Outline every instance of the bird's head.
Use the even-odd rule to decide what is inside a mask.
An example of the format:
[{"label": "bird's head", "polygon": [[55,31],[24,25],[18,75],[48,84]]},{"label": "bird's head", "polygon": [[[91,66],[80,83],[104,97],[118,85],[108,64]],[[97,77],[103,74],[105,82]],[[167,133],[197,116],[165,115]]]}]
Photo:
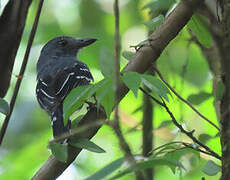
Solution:
[{"label": "bird's head", "polygon": [[80,49],[93,43],[97,40],[93,38],[89,38],[77,39],[72,37],[66,36],[59,36],[61,37],[57,37],[49,41],[42,49],[41,54],[44,54],[50,56],[76,56],[76,55]]}]

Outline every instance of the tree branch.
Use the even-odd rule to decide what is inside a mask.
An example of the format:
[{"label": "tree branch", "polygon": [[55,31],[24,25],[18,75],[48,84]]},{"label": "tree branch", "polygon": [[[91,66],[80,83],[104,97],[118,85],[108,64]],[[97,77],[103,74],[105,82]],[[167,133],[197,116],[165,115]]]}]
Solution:
[{"label": "tree branch", "polygon": [[[142,47],[138,50],[136,54],[123,70],[124,71],[135,71],[140,73],[144,73],[151,65],[151,64],[157,60],[161,53],[164,49],[169,43],[180,31],[186,24],[190,19],[194,11],[204,0],[182,0],[178,5],[159,27],[149,38],[149,44]],[[36,174],[33,179],[39,179],[40,180],[53,179],[49,177],[57,178],[68,166],[74,160],[81,150],[79,150],[73,154],[69,153],[72,157],[72,161],[68,161],[68,163],[62,163],[57,160],[51,155],[50,157]],[[129,90],[124,84],[119,84],[119,101],[126,95]],[[90,121],[95,120],[96,112],[89,111],[84,119],[86,124]],[[90,136],[87,137],[89,138],[93,137],[97,131],[91,129],[88,132]]]}]

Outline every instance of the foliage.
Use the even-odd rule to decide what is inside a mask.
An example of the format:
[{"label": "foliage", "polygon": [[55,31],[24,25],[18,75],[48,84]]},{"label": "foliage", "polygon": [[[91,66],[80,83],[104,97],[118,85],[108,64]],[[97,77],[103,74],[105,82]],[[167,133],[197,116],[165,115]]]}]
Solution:
[{"label": "foliage", "polygon": [[[51,0],[46,2],[42,12],[39,26],[30,58],[27,70],[13,114],[1,153],[2,160],[0,179],[30,179],[34,173],[48,157],[49,153],[46,148],[51,134],[50,121],[48,117],[38,106],[33,90],[36,84],[35,62],[37,61],[42,45],[55,36],[68,35],[79,37],[94,37],[99,40],[93,45],[88,47],[81,51],[78,58],[86,63],[92,71],[95,82],[87,86],[75,88],[65,100],[64,105],[64,113],[65,123],[69,119],[75,119],[72,126],[77,126],[86,111],[79,115],[76,111],[85,106],[85,100],[95,103],[93,96],[95,94],[97,106],[102,105],[105,109],[108,119],[113,119],[114,94],[113,77],[114,72],[113,55],[113,35],[114,31],[112,9],[112,1],[107,4],[103,1],[78,1],[74,0],[62,1]],[[212,83],[209,66],[200,49],[195,43],[190,44],[191,31],[202,45],[209,48],[212,41],[205,17],[195,14],[189,23],[164,51],[157,61],[157,65],[163,75],[176,91],[196,107],[213,122],[217,124],[216,112],[213,103],[213,99],[219,100],[223,97],[224,87],[222,82],[218,83],[216,92],[212,95]],[[207,179],[217,179],[220,175],[220,167],[216,161],[198,152],[196,146],[190,142],[188,147],[183,146],[183,142],[188,142],[188,138],[181,134],[173,124],[167,113],[159,106],[154,103],[154,135],[156,140],[152,151],[153,155],[147,158],[142,157],[137,162],[138,167],[142,169],[153,167],[157,170],[155,174],[155,179],[181,179],[180,175],[187,180],[200,179],[204,176],[209,175]],[[119,114],[123,133],[134,154],[141,154],[141,143],[142,93],[139,89],[143,84],[147,86],[149,94],[158,99],[163,98],[179,122],[189,130],[200,129],[194,134],[199,140],[220,154],[219,136],[215,136],[216,130],[200,119],[175,96],[157,76],[143,75],[136,72],[122,72],[120,79],[131,91],[120,104]],[[79,156],[74,167],[78,169],[75,179],[100,179],[105,178],[134,179],[131,169],[127,164],[119,147],[117,139],[110,128],[104,125],[92,140],[76,138],[70,142],[73,146],[86,149]],[[157,0],[132,1],[121,1],[120,27],[122,47],[121,66],[123,67],[128,63],[125,59],[130,60],[135,54],[139,47],[149,43],[146,34],[160,26],[170,9],[175,4],[174,0],[161,1]],[[25,31],[17,57],[18,60],[22,59],[34,13],[36,2],[31,7]],[[68,157],[66,144],[54,143],[49,145],[53,154],[61,161],[65,162]],[[0,111],[6,115],[9,111],[9,107],[6,102],[1,99],[0,104]],[[15,83],[14,78],[6,100],[8,103]],[[18,73],[19,65],[15,64],[14,74]]]},{"label": "foliage", "polygon": [[196,15],[193,15],[189,23],[188,22],[188,27],[192,29],[198,40],[201,44],[208,48],[209,47],[211,46],[211,35],[209,31],[206,26],[206,21],[205,17],[204,17],[200,15],[194,14]]},{"label": "foliage", "polygon": [[217,173],[221,171],[221,166],[217,165],[216,163],[211,160],[207,161],[207,162],[203,168],[202,171],[206,174],[210,176],[213,176],[217,174]]},{"label": "foliage", "polygon": [[88,139],[76,137],[77,138],[74,138],[70,139],[70,143],[69,141],[70,145],[71,145],[78,148],[86,149],[93,152],[100,153],[105,153],[105,150],[100,147],[94,143],[88,140]]}]

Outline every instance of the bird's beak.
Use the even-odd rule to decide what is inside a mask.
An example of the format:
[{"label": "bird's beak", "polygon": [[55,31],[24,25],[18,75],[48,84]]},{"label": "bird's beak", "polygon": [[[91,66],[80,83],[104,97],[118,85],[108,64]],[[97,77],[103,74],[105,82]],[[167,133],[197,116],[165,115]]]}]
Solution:
[{"label": "bird's beak", "polygon": [[89,45],[95,42],[97,39],[93,38],[83,38],[85,39],[80,39],[78,40],[79,42],[80,47],[84,47]]}]

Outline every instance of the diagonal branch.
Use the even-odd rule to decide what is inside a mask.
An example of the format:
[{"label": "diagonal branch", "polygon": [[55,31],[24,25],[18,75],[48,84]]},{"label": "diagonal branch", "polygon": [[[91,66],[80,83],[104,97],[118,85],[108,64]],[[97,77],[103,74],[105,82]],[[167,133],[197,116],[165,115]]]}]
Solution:
[{"label": "diagonal branch", "polygon": [[[161,53],[171,40],[177,36],[177,35],[182,29],[190,19],[193,14],[194,10],[204,1],[202,0],[182,0],[178,5],[165,20],[153,34],[149,38],[149,44],[142,47],[136,52],[136,54],[123,70],[124,71],[135,71],[140,73],[144,73],[151,65],[151,64],[157,60]],[[81,150],[70,150],[71,157],[72,155],[71,162],[69,160],[68,163],[62,163],[57,160],[51,155],[50,157],[38,171],[33,179],[45,180],[48,179],[54,179],[58,177],[69,165],[72,161],[77,157]],[[119,84],[119,101],[126,95],[129,90],[124,84]],[[97,113],[90,110],[84,118],[86,124],[95,120]],[[90,138],[96,134],[97,130],[96,129],[87,131],[88,135],[87,137]],[[100,116],[101,114],[97,115]]]},{"label": "diagonal branch", "polygon": [[172,119],[173,123],[179,128],[182,133],[186,134],[189,138],[193,140],[193,142],[197,144],[202,147],[214,157],[220,160],[221,160],[221,156],[220,156],[212,150],[209,147],[202,143],[197,139],[193,136],[194,130],[190,132],[186,131],[176,120],[174,116],[165,103],[163,99],[162,99],[164,106],[165,109]]},{"label": "diagonal branch", "polygon": [[[172,112],[171,112],[166,104],[162,98],[161,97],[162,101],[163,102],[161,102],[152,96],[147,92],[145,91],[141,88],[139,89],[154,101],[161,106],[165,108],[165,109],[172,119],[172,121],[177,128],[181,130],[180,131],[189,137],[193,142],[197,144],[201,147],[205,149],[207,151],[203,151],[199,149],[200,152],[205,153],[218,159],[221,160],[221,156],[220,156],[207,146],[198,140],[193,134],[195,130],[194,130],[190,132],[185,130],[176,120]],[[193,148],[196,150],[199,150],[197,149]]]},{"label": "diagonal branch", "polygon": [[154,71],[156,71],[160,78],[171,91],[182,101],[186,104],[195,112],[202,118],[214,127],[219,131],[220,131],[220,128],[211,121],[197,110],[190,102],[186,100],[177,93],[168,83],[164,78],[161,73],[158,69],[157,67],[153,66]]}]

